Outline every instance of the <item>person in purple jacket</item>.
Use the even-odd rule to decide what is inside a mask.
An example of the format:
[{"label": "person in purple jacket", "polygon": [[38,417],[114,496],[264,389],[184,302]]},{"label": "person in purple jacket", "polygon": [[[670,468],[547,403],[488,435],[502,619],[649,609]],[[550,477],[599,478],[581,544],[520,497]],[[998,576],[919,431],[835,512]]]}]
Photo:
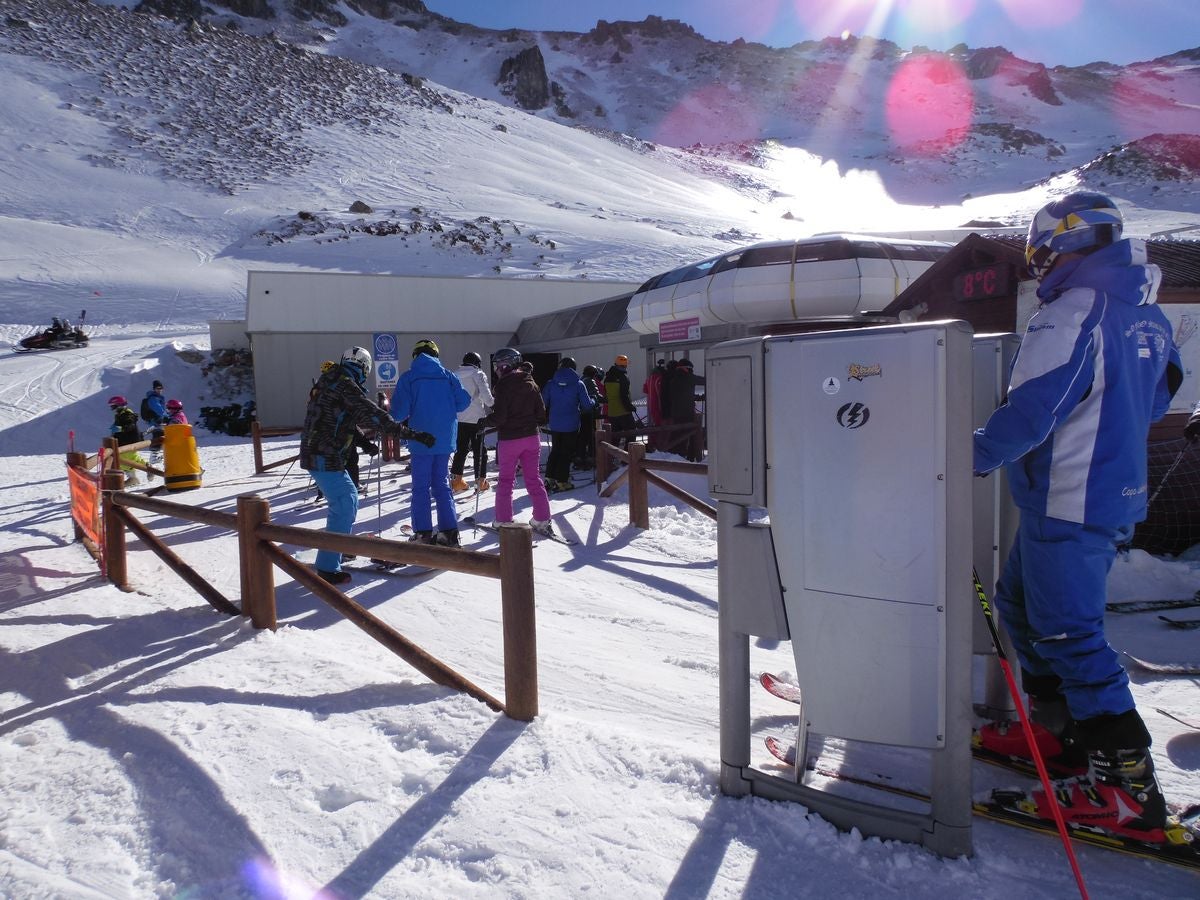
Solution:
[{"label": "person in purple jacket", "polygon": [[[1020,520],[1012,550],[996,586],[995,604],[1017,650],[1037,744],[1061,772],[1084,771],[1083,776],[1060,783],[1051,799],[1039,790],[1030,801],[1040,818],[1054,818],[1050,803],[1059,802],[1065,820],[1148,842],[1165,842],[1166,809],[1150,753],[1151,737],[1136,708],[1125,669],[1104,635],[1106,580],[1119,545],[1128,541],[1147,508],[1147,441],[1150,424],[1165,415],[1183,374],[1169,321],[1155,303],[1162,273],[1148,261],[1144,242],[1122,238],[1123,220],[1111,198],[1084,191],[1051,202],[1038,212],[1029,227],[1025,256],[1028,270],[1038,281],[1039,308],[1030,320],[1011,371],[1006,401],[974,435],[974,470],[980,476],[1005,465]],[[996,723],[980,730],[983,747],[1029,756],[1020,724]]]}]

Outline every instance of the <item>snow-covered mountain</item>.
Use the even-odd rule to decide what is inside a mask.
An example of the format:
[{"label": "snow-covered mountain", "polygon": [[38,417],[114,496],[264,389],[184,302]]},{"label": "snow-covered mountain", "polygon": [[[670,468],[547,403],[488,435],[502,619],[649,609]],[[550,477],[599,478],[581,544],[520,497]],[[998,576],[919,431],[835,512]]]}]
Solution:
[{"label": "snow-covered mountain", "polygon": [[0,42],[0,164],[7,186],[0,198],[0,281],[8,323],[27,325],[87,305],[90,321],[110,327],[138,321],[147,299],[172,298],[172,322],[241,316],[246,269],[306,266],[331,270],[632,280],[748,242],[834,230],[915,232],[992,223],[1021,225],[1048,194],[1083,184],[1115,193],[1126,209],[1131,231],[1189,234],[1200,225],[1199,162],[1200,52],[1190,51],[1139,65],[1044,69],[997,48],[931,55],[865,39],[816,41],[781,50],[744,42],[712,43],[679,22],[600,23],[588,34],[495,32],[438,17],[417,0],[347,5],[241,2],[226,6],[162,2],[138,7],[59,0],[4,0]]},{"label": "snow-covered mountain", "polygon": [[[1053,67],[1020,59],[1001,47],[974,49],[961,45],[942,55],[871,38],[833,37],[778,49],[740,39],[731,43],[707,40],[684,22],[649,15],[643,22],[599,22],[589,33],[484,30],[431,12],[418,0],[387,0],[347,4],[318,1],[301,5],[268,0],[207,7],[195,2],[147,0],[136,8],[276,37],[302,47],[420,77],[565,124],[604,129],[671,146],[743,144],[775,140],[853,165],[881,170],[890,183],[918,184],[937,169],[949,191],[944,201],[963,188],[976,192],[1012,188],[1013,160],[1026,157],[1043,163],[1045,174],[1082,165],[1109,150],[1153,134],[1191,134],[1189,179],[1200,173],[1200,76],[1200,47],[1125,67],[1099,62],[1079,67]],[[930,160],[914,172],[913,157]]]}]

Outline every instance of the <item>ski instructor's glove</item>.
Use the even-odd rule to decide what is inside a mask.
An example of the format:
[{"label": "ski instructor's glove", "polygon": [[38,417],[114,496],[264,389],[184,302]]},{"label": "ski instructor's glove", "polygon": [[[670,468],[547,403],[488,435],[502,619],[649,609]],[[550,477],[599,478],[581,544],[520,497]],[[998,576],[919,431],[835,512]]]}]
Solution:
[{"label": "ski instructor's glove", "polygon": [[406,440],[415,441],[422,444],[427,447],[432,447],[436,442],[435,436],[426,432],[416,432],[406,426],[402,425],[396,429],[396,433],[401,439]]}]

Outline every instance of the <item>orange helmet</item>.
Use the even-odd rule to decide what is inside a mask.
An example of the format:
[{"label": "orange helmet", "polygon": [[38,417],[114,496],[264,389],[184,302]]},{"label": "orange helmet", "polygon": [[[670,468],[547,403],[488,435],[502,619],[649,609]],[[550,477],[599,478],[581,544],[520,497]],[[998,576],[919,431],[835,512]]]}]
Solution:
[{"label": "orange helmet", "polygon": [[618,366],[628,366],[629,360],[626,355],[618,355],[615,360],[615,364]]}]

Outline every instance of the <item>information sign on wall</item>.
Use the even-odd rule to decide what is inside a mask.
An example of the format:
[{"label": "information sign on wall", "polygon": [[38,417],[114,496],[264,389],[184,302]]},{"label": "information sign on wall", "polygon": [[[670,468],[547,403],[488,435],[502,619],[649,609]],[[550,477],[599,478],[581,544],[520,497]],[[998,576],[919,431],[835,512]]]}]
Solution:
[{"label": "information sign on wall", "polygon": [[701,337],[700,321],[698,317],[665,321],[659,324],[659,341],[664,343],[683,341],[698,341]]}]

